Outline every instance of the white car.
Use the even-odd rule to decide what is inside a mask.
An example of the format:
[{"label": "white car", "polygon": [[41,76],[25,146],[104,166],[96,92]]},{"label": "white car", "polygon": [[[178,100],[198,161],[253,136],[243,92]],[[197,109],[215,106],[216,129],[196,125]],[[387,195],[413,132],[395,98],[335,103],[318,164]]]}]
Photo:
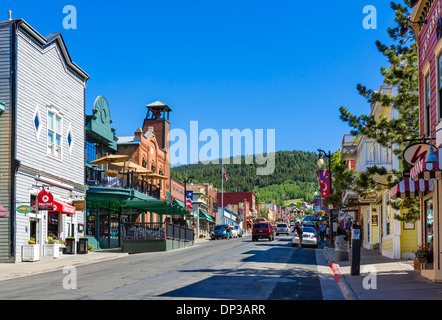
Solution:
[{"label": "white car", "polygon": [[[310,245],[316,248],[318,247],[318,236],[315,229],[312,227],[303,226],[303,238],[301,246],[310,246]],[[299,238],[297,232],[295,231],[292,236],[292,247],[295,247],[299,245]]]},{"label": "white car", "polygon": [[237,238],[238,236],[238,227],[236,226],[231,226],[230,229],[231,229],[231,233],[230,237],[233,238]]},{"label": "white car", "polygon": [[290,235],[290,227],[285,223],[278,223],[276,226],[276,235],[283,234]]}]

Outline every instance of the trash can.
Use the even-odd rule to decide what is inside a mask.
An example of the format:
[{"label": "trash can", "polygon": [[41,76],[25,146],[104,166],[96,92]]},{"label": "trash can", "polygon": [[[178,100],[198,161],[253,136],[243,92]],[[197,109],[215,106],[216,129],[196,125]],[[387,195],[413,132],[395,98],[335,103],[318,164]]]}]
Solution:
[{"label": "trash can", "polygon": [[64,252],[66,254],[75,254],[75,238],[67,238],[66,241],[66,246]]},{"label": "trash can", "polygon": [[349,259],[349,243],[346,239],[346,235],[337,235],[335,241],[335,248],[336,260],[339,261],[348,261]]},{"label": "trash can", "polygon": [[88,252],[88,239],[86,238],[80,238],[78,244],[78,254],[87,254]]}]

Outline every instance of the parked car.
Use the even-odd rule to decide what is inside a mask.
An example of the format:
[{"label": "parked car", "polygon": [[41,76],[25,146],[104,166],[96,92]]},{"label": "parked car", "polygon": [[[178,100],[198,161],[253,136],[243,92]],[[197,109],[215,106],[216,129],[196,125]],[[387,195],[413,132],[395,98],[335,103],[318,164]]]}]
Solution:
[{"label": "parked car", "polygon": [[230,226],[231,230],[231,233],[230,238],[234,238],[238,237],[238,226]]},{"label": "parked car", "polygon": [[243,236],[243,232],[242,228],[238,227],[240,226],[235,226],[233,227],[232,228],[233,232],[234,232],[236,237],[241,237]]},{"label": "parked car", "polygon": [[262,221],[264,222],[257,222],[253,225],[252,234],[252,241],[258,241],[258,239],[265,238],[270,240],[268,241],[273,241],[275,237],[275,231],[271,223],[267,221]]},{"label": "parked car", "polygon": [[223,224],[221,225],[216,225],[212,231],[211,234],[211,238],[212,240],[221,239],[219,238],[223,239],[226,238],[227,234],[226,233],[227,224]]},{"label": "parked car", "polygon": [[290,235],[290,230],[289,226],[285,223],[280,223],[276,225],[276,235],[283,234]]},{"label": "parked car", "polygon": [[[316,231],[315,228],[308,226],[304,226],[303,229],[303,235],[302,246],[308,246],[310,245],[316,248],[318,247],[318,236]],[[299,238],[297,232],[295,231],[292,236],[292,247],[295,247],[299,245]]]}]

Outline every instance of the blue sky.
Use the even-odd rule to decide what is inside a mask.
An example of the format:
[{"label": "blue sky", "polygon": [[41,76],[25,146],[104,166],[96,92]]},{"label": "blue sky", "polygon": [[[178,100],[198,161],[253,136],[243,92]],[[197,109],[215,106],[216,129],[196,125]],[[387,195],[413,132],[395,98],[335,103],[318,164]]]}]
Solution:
[{"label": "blue sky", "polygon": [[[357,0],[317,1],[269,0],[139,1],[93,1],[63,0],[36,2],[32,1],[2,0],[0,19],[6,21],[8,8],[12,10],[13,18],[23,18],[44,36],[52,32],[61,32],[73,60],[91,76],[86,88],[86,112],[90,114],[95,98],[101,94],[108,99],[117,135],[131,135],[141,126],[146,113],[145,105],[159,99],[174,109],[171,115],[171,127],[189,131],[190,121],[199,121],[199,129],[212,128],[221,133],[221,129],[276,129],[276,150],[315,151],[319,148],[334,151],[340,147],[343,135],[351,129],[339,119],[339,108],[342,104],[355,114],[369,113],[369,106],[356,90],[357,82],[375,90],[383,83],[379,70],[388,61],[376,50],[375,41],[379,40],[390,43],[386,30],[393,25],[394,14],[386,0]],[[368,4],[377,8],[377,30],[365,30],[361,24],[365,16],[363,9]],[[77,29],[63,29],[63,7],[72,4],[77,10]]]}]

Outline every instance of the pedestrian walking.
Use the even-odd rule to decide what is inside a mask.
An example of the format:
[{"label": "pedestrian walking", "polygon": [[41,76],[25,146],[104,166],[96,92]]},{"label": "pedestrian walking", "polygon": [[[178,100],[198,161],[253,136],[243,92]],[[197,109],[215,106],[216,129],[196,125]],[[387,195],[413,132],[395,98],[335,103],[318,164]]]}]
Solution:
[{"label": "pedestrian walking", "polygon": [[295,230],[298,236],[299,240],[299,248],[302,248],[303,233],[302,226],[299,222],[297,222],[295,228]]},{"label": "pedestrian walking", "polygon": [[352,223],[351,218],[348,218],[348,219],[345,225],[345,229],[344,227],[348,240],[349,239],[348,241],[350,241],[351,237],[351,233]]},{"label": "pedestrian walking", "polygon": [[226,230],[226,239],[229,240],[231,233],[231,228],[229,224],[228,224],[225,230]]},{"label": "pedestrian walking", "polygon": [[326,243],[329,247],[330,243],[330,235],[331,231],[329,223],[327,221],[326,230]]},{"label": "pedestrian walking", "polygon": [[321,223],[320,226],[320,237],[321,241],[324,241],[325,236],[326,226],[324,223]]}]

